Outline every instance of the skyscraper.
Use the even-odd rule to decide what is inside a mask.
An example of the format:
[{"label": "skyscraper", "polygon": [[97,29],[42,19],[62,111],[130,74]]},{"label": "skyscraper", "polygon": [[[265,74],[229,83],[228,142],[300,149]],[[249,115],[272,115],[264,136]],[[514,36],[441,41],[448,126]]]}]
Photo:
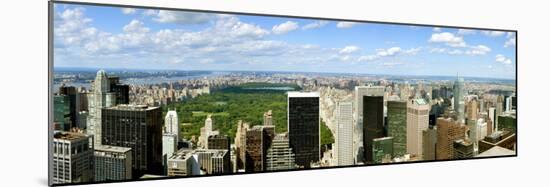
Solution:
[{"label": "skyscraper", "polygon": [[266,126],[272,126],[273,124],[272,110],[267,111],[269,112],[264,113],[263,118],[263,125]]},{"label": "skyscraper", "polygon": [[464,79],[460,77],[457,77],[457,79],[454,83],[453,89],[454,99],[454,109],[457,114],[457,121],[461,123],[464,123],[464,97]]},{"label": "skyscraper", "polygon": [[293,169],[295,168],[295,156],[290,147],[288,138],[288,134],[280,134],[276,135],[272,142],[271,147],[267,151],[266,159],[265,163],[267,171],[286,170]]},{"label": "skyscraper", "polygon": [[132,175],[132,153],[131,148],[123,147],[100,145],[102,146],[95,147],[94,153],[95,163],[95,181],[123,180],[131,179]]},{"label": "skyscraper", "polygon": [[119,106],[104,108],[102,112],[102,121],[103,137],[102,144],[107,145],[126,147],[132,148],[133,154],[133,178],[137,178],[144,174],[162,174],[162,113],[160,107],[149,107],[145,105],[117,105]]},{"label": "skyscraper", "polygon": [[271,144],[273,135],[270,126],[255,126],[246,131],[246,142],[245,165],[245,172],[251,172],[264,171],[266,168],[265,161],[266,163],[267,150]]},{"label": "skyscraper", "polygon": [[230,137],[226,135],[212,135],[208,137],[208,140],[207,149],[221,149],[229,151],[231,150],[230,147],[231,142],[230,141]]},{"label": "skyscraper", "polygon": [[351,102],[339,102],[336,107],[337,111],[336,118],[337,123],[336,134],[336,152],[335,150],[337,161],[338,166],[354,165],[353,152],[353,121],[352,108],[353,106]]},{"label": "skyscraper", "polygon": [[67,132],[54,132],[52,152],[53,152],[52,161],[52,180],[54,184],[86,182],[94,182],[94,153],[93,136],[87,135],[81,133]]},{"label": "skyscraper", "polygon": [[494,122],[495,126],[493,126],[494,129],[499,130],[499,125],[500,125],[498,117],[499,116],[503,113],[503,107],[504,97],[502,95],[498,95],[500,96],[497,96],[496,106],[495,113],[496,111],[494,118]]},{"label": "skyscraper", "polygon": [[[355,123],[354,130],[354,153],[358,152],[361,146],[364,146],[363,137],[364,139],[363,131],[364,133],[363,124],[363,96],[384,96],[385,87],[381,86],[355,86],[355,105],[354,109],[356,109],[354,119]],[[356,156],[358,157],[364,157],[364,151]],[[356,158],[356,161],[360,161],[364,160],[364,158]]]},{"label": "skyscraper", "polygon": [[423,99],[412,99],[408,105],[407,112],[407,152],[414,155],[421,156],[422,152],[422,131],[428,129],[429,125],[429,115],[430,105]]},{"label": "skyscraper", "polygon": [[363,96],[363,137],[364,157],[366,163],[373,163],[373,149],[372,145],[373,143],[373,139],[384,137],[383,130],[384,132],[383,109],[383,96]]},{"label": "skyscraper", "polygon": [[77,116],[81,109],[80,106],[80,93],[77,92],[75,87],[71,86],[66,86],[62,85],[59,89],[59,95],[63,95],[68,97],[69,103],[69,111],[68,109],[70,125],[69,128],[78,127],[78,120]]},{"label": "skyscraper", "polygon": [[176,137],[176,142],[179,141],[179,123],[177,113],[175,110],[171,110],[169,111],[168,111],[165,117],[164,124],[165,133],[172,134],[174,134]]},{"label": "skyscraper", "polygon": [[428,128],[428,129],[422,131],[422,136],[423,140],[422,142],[423,146],[422,153],[422,159],[425,160],[434,160],[436,159],[436,155],[437,135],[437,130],[432,128]]},{"label": "skyscraper", "polygon": [[245,168],[246,152],[246,133],[247,131],[250,127],[248,123],[243,123],[242,120],[239,120],[237,126],[237,131],[235,136],[236,158],[236,168],[239,169],[243,169]]},{"label": "skyscraper", "polygon": [[70,109],[70,104],[71,104],[68,96],[64,95],[55,95],[53,96],[54,104],[54,122],[55,126],[54,128],[55,130],[59,130],[68,131],[69,130],[71,126]]},{"label": "skyscraper", "polygon": [[319,92],[288,92],[288,96],[287,100],[288,106],[287,114],[289,139],[290,145],[295,154],[295,158],[296,164],[306,168],[309,168],[311,164],[320,161],[320,123]]},{"label": "skyscraper", "polygon": [[110,107],[116,105],[116,95],[112,92],[110,92],[110,82],[104,70],[99,70],[96,75],[96,77],[92,85],[92,91],[88,95],[88,108],[87,127],[86,132],[91,135],[94,135],[95,145],[97,146],[102,144],[102,109],[106,107]]},{"label": "skyscraper", "polygon": [[393,137],[394,156],[402,156],[406,154],[407,150],[407,101],[388,101],[387,104],[388,136]]},{"label": "skyscraper", "polygon": [[120,80],[119,77],[113,76],[109,77],[108,76],[109,82],[110,87],[109,85],[110,92],[114,93],[115,97],[115,102],[117,105],[120,104],[129,104],[129,85],[121,84],[119,80]]},{"label": "skyscraper", "polygon": [[453,153],[454,155],[454,149],[453,145],[454,141],[460,139],[464,139],[465,137],[466,126],[463,124],[453,120],[450,118],[445,118],[439,117],[436,122],[437,128],[437,134],[436,157],[437,160],[443,160],[450,159],[454,158]]},{"label": "skyscraper", "polygon": [[167,160],[177,151],[177,148],[178,142],[175,134],[164,133],[162,137],[162,152],[163,162],[164,169],[166,169]]}]

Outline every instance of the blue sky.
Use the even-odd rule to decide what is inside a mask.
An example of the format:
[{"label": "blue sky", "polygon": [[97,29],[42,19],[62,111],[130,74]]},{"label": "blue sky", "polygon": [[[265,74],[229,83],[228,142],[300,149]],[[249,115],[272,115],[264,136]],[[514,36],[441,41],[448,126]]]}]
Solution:
[{"label": "blue sky", "polygon": [[235,15],[110,7],[56,4],[54,19],[54,67],[121,68],[146,69],[286,71],[336,72],[405,75],[440,75],[453,76],[457,74],[464,76],[515,79],[515,34],[507,32],[384,24],[358,23],[277,17]]}]

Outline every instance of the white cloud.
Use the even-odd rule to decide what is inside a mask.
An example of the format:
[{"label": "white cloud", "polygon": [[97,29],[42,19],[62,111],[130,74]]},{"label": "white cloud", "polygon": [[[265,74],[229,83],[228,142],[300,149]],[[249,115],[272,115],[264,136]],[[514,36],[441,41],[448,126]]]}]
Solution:
[{"label": "white cloud", "polygon": [[415,55],[420,51],[422,50],[422,47],[418,47],[416,48],[412,48],[404,51],[405,54]]},{"label": "white cloud", "polygon": [[500,63],[505,64],[507,65],[512,64],[512,60],[508,58],[507,59],[504,55],[500,54],[497,54],[495,57],[495,61]]},{"label": "white cloud", "polygon": [[136,9],[132,8],[123,8],[121,9],[122,13],[127,15],[136,13]]},{"label": "white cloud", "polygon": [[457,34],[461,35],[465,35],[474,34],[477,32],[475,30],[467,29],[458,29],[458,30]]},{"label": "white cloud", "polygon": [[455,50],[448,51],[448,54],[453,55],[460,55],[464,53],[463,51],[458,49],[453,49]]},{"label": "white cloud", "polygon": [[338,27],[336,28],[349,28],[354,27],[352,26],[359,24],[355,22],[338,22],[336,26]]},{"label": "white cloud", "polygon": [[302,29],[302,30],[306,30],[320,28],[324,26],[330,22],[326,21],[316,21],[312,23],[310,23],[308,24],[303,26]]},{"label": "white cloud", "polygon": [[449,46],[454,47],[466,47],[466,44],[462,37],[458,36],[455,36],[454,34],[447,32],[444,32],[440,33],[436,33],[432,34],[430,39],[427,41],[434,43],[443,43]]},{"label": "white cloud", "polygon": [[507,38],[508,38],[504,45],[505,48],[510,47],[516,46],[516,37],[515,33],[511,32],[508,32],[507,34]]},{"label": "white cloud", "polygon": [[484,55],[491,51],[492,50],[488,47],[484,45],[478,45],[476,46],[469,46],[470,50],[466,51],[465,54],[470,55]]},{"label": "white cloud", "polygon": [[[390,47],[392,48],[384,49],[377,49],[375,54],[367,55],[360,56],[357,60],[358,61],[372,61],[377,60],[384,57],[388,57],[395,56],[401,53],[403,53],[403,50],[399,47]],[[406,50],[405,49],[404,54],[410,54],[419,49],[414,48],[412,49]]]},{"label": "white cloud", "polygon": [[430,51],[430,53],[443,53],[447,51],[447,49],[445,48],[432,48]]},{"label": "white cloud", "polygon": [[199,24],[206,23],[215,18],[214,14],[206,13],[185,12],[181,11],[175,11],[161,10],[157,12],[149,12],[149,14],[154,14],[153,15],[153,20],[160,23],[165,23],[186,24]]},{"label": "white cloud", "polygon": [[144,11],[143,10],[143,15],[148,16],[154,16],[158,14],[158,10],[149,9]]},{"label": "white cloud", "polygon": [[439,27],[434,27],[433,30],[435,32],[440,32],[443,30]]},{"label": "white cloud", "polygon": [[275,34],[284,34],[297,29],[298,28],[298,24],[297,22],[287,21],[287,22],[277,25],[273,26],[272,31]]},{"label": "white cloud", "polygon": [[359,50],[360,48],[357,46],[347,46],[343,48],[338,52],[341,54],[347,54],[355,52]]},{"label": "white cloud", "polygon": [[496,37],[505,35],[505,32],[499,31],[482,31],[483,34],[491,37]]},{"label": "white cloud", "polygon": [[384,57],[389,56],[393,56],[397,54],[397,53],[401,51],[401,48],[399,47],[391,47],[393,48],[383,49],[377,49],[377,56]]},{"label": "white cloud", "polygon": [[139,21],[134,19],[135,20],[131,20],[131,22],[123,27],[123,31],[126,32],[131,33],[144,32],[148,32],[149,30],[149,28],[144,27],[143,23]]},{"label": "white cloud", "polygon": [[221,33],[227,34],[232,36],[243,37],[261,37],[266,35],[270,32],[256,25],[242,22],[236,17],[230,16],[232,17],[224,17],[216,22],[216,24],[215,28],[216,32]]}]

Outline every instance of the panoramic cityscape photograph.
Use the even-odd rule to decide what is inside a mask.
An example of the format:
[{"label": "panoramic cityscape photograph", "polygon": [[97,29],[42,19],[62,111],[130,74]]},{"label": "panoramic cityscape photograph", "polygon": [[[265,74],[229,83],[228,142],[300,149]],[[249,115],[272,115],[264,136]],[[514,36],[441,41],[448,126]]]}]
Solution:
[{"label": "panoramic cityscape photograph", "polygon": [[51,89],[50,150],[50,180],[54,185],[111,182],[135,180],[299,170],[322,168],[377,165],[517,156],[517,92],[516,31],[495,30],[311,18],[182,10],[174,10],[63,3],[53,3],[51,13]]}]

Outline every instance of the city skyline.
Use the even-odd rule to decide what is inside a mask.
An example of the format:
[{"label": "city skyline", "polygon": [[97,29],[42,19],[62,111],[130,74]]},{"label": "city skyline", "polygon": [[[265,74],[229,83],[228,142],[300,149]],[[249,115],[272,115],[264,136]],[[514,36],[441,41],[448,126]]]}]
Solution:
[{"label": "city skyline", "polygon": [[54,59],[56,67],[70,66],[96,68],[118,68],[131,67],[186,70],[200,70],[207,66],[209,70],[272,71],[322,71],[375,74],[448,76],[459,74],[468,77],[483,77],[515,79],[516,66],[515,57],[515,33],[511,32],[471,30],[422,26],[415,26],[369,23],[322,21],[315,19],[302,19],[279,17],[237,15],[144,9],[57,4],[54,9]]}]

